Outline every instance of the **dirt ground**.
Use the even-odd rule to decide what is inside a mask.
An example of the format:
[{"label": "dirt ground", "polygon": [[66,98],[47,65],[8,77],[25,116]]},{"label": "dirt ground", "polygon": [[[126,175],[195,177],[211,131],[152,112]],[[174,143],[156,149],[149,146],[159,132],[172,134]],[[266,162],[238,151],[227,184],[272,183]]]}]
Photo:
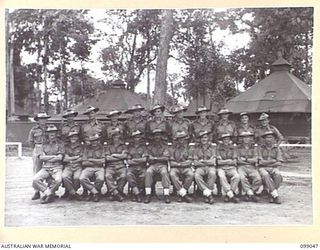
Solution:
[{"label": "dirt ground", "polygon": [[[312,189],[311,156],[310,149],[297,149],[296,154],[299,158],[293,160],[281,169],[285,180],[279,192],[284,203],[280,205],[270,204],[265,197],[260,203],[242,202],[238,204],[224,203],[219,197],[214,205],[203,204],[202,197],[197,197],[194,203],[188,204],[175,202],[176,198],[172,198],[172,204],[165,204],[155,196],[150,204],[143,204],[134,203],[128,200],[122,203],[108,201],[104,199],[97,203],[80,201],[69,201],[58,199],[53,203],[44,205],[30,199],[33,193],[31,185],[32,177],[32,159],[28,155],[20,159],[7,156],[6,163],[5,221],[5,226],[70,226],[99,225],[283,225],[312,224],[313,220],[312,209]],[[63,188],[59,188],[58,194],[63,194]]]}]

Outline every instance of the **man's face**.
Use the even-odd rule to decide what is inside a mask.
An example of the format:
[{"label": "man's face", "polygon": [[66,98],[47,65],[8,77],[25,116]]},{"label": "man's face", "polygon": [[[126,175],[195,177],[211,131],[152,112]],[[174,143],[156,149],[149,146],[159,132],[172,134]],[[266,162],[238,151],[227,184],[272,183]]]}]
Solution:
[{"label": "man's face", "polygon": [[113,135],[113,142],[119,142],[120,140],[120,134],[117,133]]},{"label": "man's face", "polygon": [[133,137],[134,142],[137,143],[141,141],[142,137],[141,135],[137,135]]},{"label": "man's face", "polygon": [[203,111],[199,113],[199,117],[202,119],[206,118],[207,116],[207,112],[205,111]]},{"label": "man's face", "polygon": [[181,111],[177,113],[176,112],[176,116],[178,119],[182,119],[183,117],[183,112]]},{"label": "man's face", "polygon": [[230,137],[226,137],[224,138],[223,139],[223,144],[225,145],[229,145],[231,140]]},{"label": "man's face", "polygon": [[38,122],[40,126],[44,126],[46,124],[47,120],[45,119],[39,119]]},{"label": "man's face", "polygon": [[186,140],[186,138],[184,137],[180,138],[177,139],[177,144],[180,145],[181,145],[185,144]]},{"label": "man's face", "polygon": [[268,126],[269,122],[269,120],[267,119],[263,119],[265,120],[261,120],[260,122],[263,127],[264,127]]},{"label": "man's face", "polygon": [[209,136],[207,135],[203,135],[200,140],[202,144],[207,144],[209,140]]},{"label": "man's face", "polygon": [[162,138],[160,133],[156,133],[155,135],[154,133],[154,140],[158,142],[161,141]]},{"label": "man's face", "polygon": [[135,110],[137,111],[133,111],[133,116],[137,118],[141,116],[141,111]]},{"label": "man's face", "polygon": [[70,142],[73,144],[78,142],[78,136],[76,135],[74,135],[70,137]]},{"label": "man's face", "polygon": [[274,140],[274,136],[272,135],[269,135],[265,136],[265,142],[269,145],[273,144]]},{"label": "man's face", "polygon": [[160,109],[156,109],[154,112],[154,116],[157,117],[162,117],[162,113],[163,113],[161,109],[159,108]]},{"label": "man's face", "polygon": [[87,114],[89,119],[90,120],[91,120],[95,119],[96,115],[97,114],[93,111],[91,111]]},{"label": "man's face", "polygon": [[246,144],[247,144],[251,141],[251,137],[249,136],[243,136],[245,137],[241,137],[243,138],[243,142]]},{"label": "man's face", "polygon": [[49,140],[52,141],[56,139],[56,132],[49,132],[48,135]]},{"label": "man's face", "polygon": [[68,123],[70,123],[74,121],[75,116],[71,115],[67,117],[66,118]]},{"label": "man's face", "polygon": [[116,115],[112,115],[111,118],[110,116],[111,122],[116,123],[118,121],[119,115],[115,114]]},{"label": "man's face", "polygon": [[92,140],[94,141],[90,141],[90,144],[94,147],[98,145],[98,140]]},{"label": "man's face", "polygon": [[250,118],[246,115],[243,115],[243,117],[242,115],[240,119],[241,123],[246,124],[248,123],[249,119]]},{"label": "man's face", "polygon": [[221,119],[225,121],[228,120],[229,114],[221,114]]}]

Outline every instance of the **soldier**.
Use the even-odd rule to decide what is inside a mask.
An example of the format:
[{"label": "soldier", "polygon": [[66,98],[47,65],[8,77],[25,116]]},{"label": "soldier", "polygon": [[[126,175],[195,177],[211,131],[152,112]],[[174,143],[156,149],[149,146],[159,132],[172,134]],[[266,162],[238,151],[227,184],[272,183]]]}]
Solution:
[{"label": "soldier", "polygon": [[[43,166],[35,175],[33,179],[33,186],[35,190],[43,192],[44,195],[42,196],[41,201],[42,204],[46,204],[54,201],[54,196],[55,192],[59,187],[62,182],[62,168],[63,170],[62,162],[64,154],[64,150],[62,144],[58,143],[57,136],[58,129],[53,125],[49,125],[46,131],[48,135],[48,141],[42,145],[42,154],[38,156],[40,161],[43,162]],[[49,178],[51,178],[51,182],[49,187],[44,181]]]},{"label": "soldier", "polygon": [[[258,152],[257,145],[254,145],[252,139],[254,135],[251,131],[243,131],[238,135],[241,139],[242,143],[238,147],[238,156],[237,161],[238,167],[238,171],[243,192],[246,196],[246,201],[251,201],[258,202],[259,198],[254,195],[259,189],[262,184],[261,178],[257,168],[258,160]],[[250,185],[249,179],[252,183]]]},{"label": "soldier", "polygon": [[193,160],[193,166],[196,168],[195,173],[195,181],[200,190],[202,191],[205,198],[204,203],[214,204],[214,199],[213,195],[217,195],[217,188],[215,183],[216,181],[216,159],[215,144],[210,143],[210,131],[200,131],[198,134],[198,138],[200,141],[199,145],[197,145],[194,151]]},{"label": "soldier", "polygon": [[[42,144],[44,143],[45,139],[46,124],[47,120],[47,119],[51,118],[45,113],[38,113],[34,118],[35,121],[37,121],[37,124],[30,130],[28,138],[29,145],[33,148],[33,153],[32,157],[33,161],[33,174],[35,175],[41,168],[41,163],[38,156],[42,153]],[[40,199],[40,192],[36,191],[35,191],[33,197],[32,195],[32,200],[35,200]]]},{"label": "soldier", "polygon": [[175,116],[171,123],[171,134],[173,138],[175,138],[178,131],[184,131],[189,138],[191,137],[192,133],[191,125],[189,121],[183,117],[184,113],[187,109],[187,108],[180,106],[175,106],[172,110],[172,114],[176,115]]},{"label": "soldier", "polygon": [[68,194],[67,199],[70,200],[81,200],[81,196],[77,195],[77,191],[80,187],[80,177],[82,170],[82,160],[83,148],[80,143],[79,136],[79,131],[69,131],[68,138],[70,142],[66,145],[65,150],[65,156],[63,161],[65,165],[62,175],[62,180]]},{"label": "soldier", "polygon": [[152,131],[156,129],[159,129],[163,131],[162,135],[162,139],[165,141],[170,141],[171,139],[171,129],[168,121],[165,120],[164,116],[164,112],[165,108],[163,105],[157,104],[153,106],[153,108],[149,111],[152,116],[153,114],[153,119],[147,122],[146,125],[145,132],[148,140],[152,140]]},{"label": "soldier", "polygon": [[192,156],[189,148],[187,143],[188,135],[185,131],[176,131],[175,136],[175,140],[174,146],[167,149],[164,154],[168,157],[171,168],[170,172],[170,176],[173,184],[176,189],[179,196],[178,198],[178,202],[184,201],[188,203],[192,202],[192,198],[187,195],[187,193],[193,181],[194,173],[191,167],[191,160]]},{"label": "soldier", "polygon": [[111,110],[107,116],[107,117],[111,119],[111,121],[108,125],[106,129],[106,133],[107,141],[110,142],[111,142],[112,134],[113,134],[115,130],[119,131],[121,138],[122,141],[124,138],[124,126],[119,120],[119,118],[122,113],[121,111],[115,110]]},{"label": "soldier", "polygon": [[70,141],[68,136],[70,131],[74,131],[78,132],[79,135],[80,133],[81,127],[78,123],[74,121],[75,118],[78,114],[79,113],[71,109],[69,109],[61,116],[66,119],[68,120],[66,122],[62,124],[60,132],[60,138],[63,143],[68,144]]},{"label": "soldier", "polygon": [[120,129],[115,129],[112,133],[112,141],[107,146],[105,150],[106,168],[105,178],[108,191],[111,195],[109,198],[111,201],[116,200],[122,202],[124,199],[123,189],[126,184],[126,175],[127,171],[126,166],[124,162],[128,157],[127,152],[126,145],[122,143],[121,138],[121,134]]},{"label": "soldier", "polygon": [[238,143],[243,143],[241,142],[242,138],[243,137],[239,136],[242,132],[249,132],[253,134],[255,133],[255,129],[249,122],[249,116],[247,112],[244,112],[240,113],[240,123],[237,127]]},{"label": "soldier", "polygon": [[259,172],[271,196],[270,202],[272,203],[281,204],[281,201],[279,197],[278,190],[282,181],[282,177],[279,169],[282,165],[283,160],[281,152],[278,146],[274,144],[275,140],[275,133],[272,131],[266,131],[262,136],[265,142],[265,143],[260,146],[259,151]]},{"label": "soldier", "polygon": [[[217,172],[219,177],[223,192],[226,196],[224,200],[226,202],[231,201],[238,204],[240,200],[234,195],[238,193],[238,186],[240,181],[240,177],[238,173],[236,168],[237,164],[237,152],[236,148],[232,143],[231,138],[231,134],[225,133],[227,134],[222,134],[219,138],[223,143],[218,145],[217,150],[217,166],[218,164]],[[227,182],[230,177],[231,183]]]},{"label": "soldier", "polygon": [[[100,200],[101,189],[103,185],[105,172],[104,165],[105,160],[104,155],[104,149],[100,142],[100,136],[97,134],[89,136],[86,140],[87,140],[87,144],[85,145],[82,160],[82,164],[83,168],[82,172],[80,176],[80,182],[84,189],[91,192],[91,196],[87,196],[83,199],[90,202],[91,198],[94,202],[99,202]],[[90,179],[95,177],[95,184],[91,183]]]},{"label": "soldier", "polygon": [[125,141],[129,142],[132,139],[131,136],[134,131],[138,130],[142,132],[142,136],[144,139],[145,135],[146,119],[143,118],[142,113],[142,112],[144,109],[141,104],[135,104],[129,109],[124,113],[128,114],[132,114],[132,117],[128,119],[124,126],[125,128]]},{"label": "soldier", "polygon": [[258,120],[260,123],[259,127],[258,125],[255,131],[255,138],[257,143],[260,144],[264,144],[264,140],[263,137],[264,133],[268,131],[272,131],[274,133],[277,145],[278,144],[280,144],[284,139],[283,135],[280,132],[275,126],[268,124],[270,123],[269,116],[268,114],[264,113],[262,113],[258,119]]},{"label": "soldier", "polygon": [[82,125],[81,128],[81,137],[84,142],[89,144],[89,142],[88,138],[97,134],[99,136],[101,144],[102,143],[103,144],[105,140],[105,129],[102,123],[99,122],[96,118],[96,114],[99,110],[99,108],[96,108],[92,106],[89,106],[85,112],[83,114],[88,116],[88,122]]},{"label": "soldier", "polygon": [[146,171],[145,178],[145,192],[146,196],[144,202],[145,203],[150,203],[151,199],[151,187],[154,181],[154,175],[159,174],[161,175],[165,203],[170,203],[169,192],[170,183],[170,179],[168,171],[168,157],[165,156],[164,153],[168,146],[162,139],[162,135],[164,132],[160,129],[155,129],[152,131],[153,139],[149,145],[148,150],[148,163],[150,164]]},{"label": "soldier", "polygon": [[237,133],[236,126],[234,122],[229,120],[229,115],[232,113],[227,109],[222,109],[218,112],[218,117],[219,115],[220,119],[216,127],[216,134],[217,138],[220,138],[222,134],[226,134],[227,133],[234,137],[235,138],[237,137]]},{"label": "soldier", "polygon": [[140,191],[144,189],[144,184],[146,168],[148,152],[146,145],[143,140],[143,134],[140,130],[136,130],[131,134],[131,138],[133,138],[133,143],[131,143],[128,152],[128,161],[127,180],[131,188],[134,195],[132,201],[142,202],[141,193]]},{"label": "soldier", "polygon": [[199,142],[200,137],[199,136],[200,131],[207,131],[209,132],[208,137],[209,135],[209,141],[210,143],[213,139],[214,127],[214,122],[210,121],[207,117],[208,113],[210,110],[204,106],[200,106],[195,113],[195,114],[199,115],[199,118],[192,123],[192,128],[191,128],[194,141]]}]

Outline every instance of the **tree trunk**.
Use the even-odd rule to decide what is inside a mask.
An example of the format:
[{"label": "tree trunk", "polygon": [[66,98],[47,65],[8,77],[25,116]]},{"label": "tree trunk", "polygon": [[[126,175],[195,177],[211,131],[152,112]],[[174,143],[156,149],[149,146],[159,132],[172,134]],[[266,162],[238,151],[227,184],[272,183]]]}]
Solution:
[{"label": "tree trunk", "polygon": [[14,51],[13,50],[13,46],[10,46],[10,78],[9,76],[10,82],[10,111],[9,116],[13,116],[11,115],[15,113],[15,99],[14,82],[14,76],[13,59],[13,55]]},{"label": "tree trunk", "polygon": [[44,41],[44,58],[43,63],[44,71],[43,69],[44,75],[44,106],[45,112],[48,112],[49,106],[49,100],[47,86],[47,66],[48,62],[47,49],[48,38],[49,37],[45,36]]},{"label": "tree trunk", "polygon": [[169,53],[169,45],[172,38],[173,32],[173,10],[163,10],[162,15],[161,27],[160,34],[160,39],[159,50],[157,59],[156,74],[155,80],[154,103],[165,104],[166,99],[167,85],[166,76],[167,78],[167,64]]},{"label": "tree trunk", "polygon": [[134,33],[134,36],[132,48],[130,55],[130,59],[128,67],[128,73],[127,78],[128,84],[127,88],[131,91],[134,92],[135,87],[134,84],[134,55],[136,47],[136,45],[137,33]]},{"label": "tree trunk", "polygon": [[6,90],[7,92],[6,97],[7,95],[6,102],[6,108],[7,114],[5,115],[9,115],[11,113],[10,102],[9,103],[10,91],[10,53],[9,36],[10,31],[9,26],[9,10],[7,9],[5,9],[5,24],[6,32],[5,36],[6,52]]}]

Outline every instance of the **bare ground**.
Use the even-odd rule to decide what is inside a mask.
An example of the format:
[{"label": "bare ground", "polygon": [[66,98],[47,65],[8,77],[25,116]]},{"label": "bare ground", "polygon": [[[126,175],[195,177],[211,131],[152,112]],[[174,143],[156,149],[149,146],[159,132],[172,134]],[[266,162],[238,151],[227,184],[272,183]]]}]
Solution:
[{"label": "bare ground", "polygon": [[[214,205],[203,204],[202,197],[198,197],[194,203],[190,204],[176,202],[174,196],[170,205],[154,197],[150,204],[143,204],[134,203],[128,200],[122,203],[108,201],[104,199],[98,203],[73,201],[69,202],[58,198],[54,203],[43,205],[36,201],[31,201],[33,190],[31,186],[32,174],[32,157],[24,157],[20,159],[8,157],[6,161],[5,226],[64,226],[105,225],[283,225],[312,224],[312,191],[311,158],[310,151],[301,149],[297,152],[298,158],[282,167],[284,182],[279,192],[283,201],[282,205],[270,204],[265,197],[260,203],[242,202],[238,204],[224,203],[219,197]],[[58,194],[63,194],[63,188],[59,188]]]}]

